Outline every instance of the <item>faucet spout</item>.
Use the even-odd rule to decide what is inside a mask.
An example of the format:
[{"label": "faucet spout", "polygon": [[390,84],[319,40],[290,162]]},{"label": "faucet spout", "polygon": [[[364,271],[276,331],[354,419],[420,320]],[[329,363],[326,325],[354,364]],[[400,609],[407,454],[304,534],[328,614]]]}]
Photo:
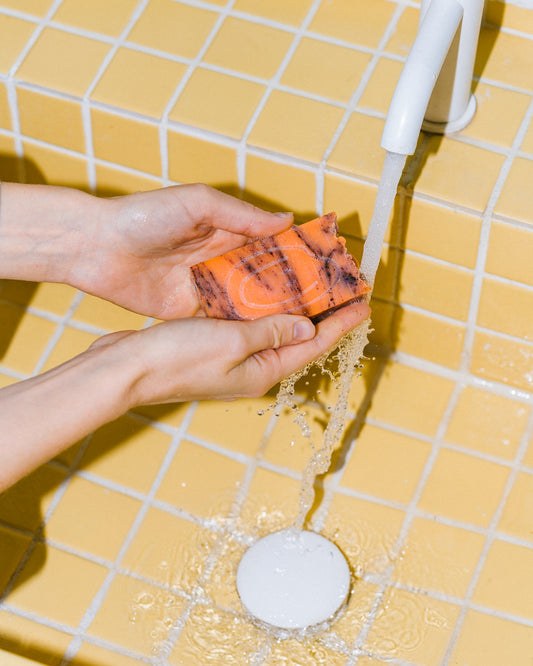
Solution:
[{"label": "faucet spout", "polygon": [[381,146],[387,151],[407,155],[414,154],[421,128],[436,132],[455,131],[467,125],[475,111],[475,100],[471,93],[471,83],[484,0],[423,0],[419,30],[399,79],[389,110],[382,137]]}]

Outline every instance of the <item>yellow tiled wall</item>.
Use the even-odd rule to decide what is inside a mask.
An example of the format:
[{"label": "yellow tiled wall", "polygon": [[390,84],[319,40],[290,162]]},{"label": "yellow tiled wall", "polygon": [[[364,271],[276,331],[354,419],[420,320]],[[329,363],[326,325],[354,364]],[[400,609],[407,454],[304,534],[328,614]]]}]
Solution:
[{"label": "yellow tiled wall", "polygon": [[[98,666],[160,663],[153,646],[169,636],[168,664],[380,664],[392,660],[405,666],[532,666],[533,651],[533,553],[533,111],[533,7],[487,0],[474,75],[477,112],[469,128],[446,138],[422,134],[416,154],[407,163],[388,230],[373,297],[373,330],[369,356],[350,398],[351,427],[319,494],[310,525],[334,539],[347,555],[354,573],[354,591],[344,614],[326,634],[313,639],[276,642],[243,615],[235,589],[235,565],[250,540],[291,523],[297,513],[301,474],[310,451],[288,414],[257,416],[270,399],[143,408],[109,424],[0,496],[0,662],[26,657],[48,665]],[[418,2],[395,0],[0,0],[0,179],[74,186],[104,197],[200,180],[272,210],[292,209],[298,221],[335,209],[350,250],[360,258],[385,156],[379,144],[390,99],[418,27]],[[150,325],[152,321],[60,285],[37,285],[0,281],[0,387],[46,370],[79,353],[104,332]],[[316,393],[307,409],[318,433],[325,418]]]}]

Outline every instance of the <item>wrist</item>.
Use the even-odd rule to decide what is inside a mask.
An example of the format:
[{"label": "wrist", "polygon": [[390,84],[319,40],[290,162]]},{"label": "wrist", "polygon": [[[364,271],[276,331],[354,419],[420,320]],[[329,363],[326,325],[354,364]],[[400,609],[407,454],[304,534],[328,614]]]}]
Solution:
[{"label": "wrist", "polygon": [[0,196],[0,277],[20,280],[74,283],[77,263],[89,252],[101,212],[103,201],[89,194],[72,188],[8,183],[2,183]]}]

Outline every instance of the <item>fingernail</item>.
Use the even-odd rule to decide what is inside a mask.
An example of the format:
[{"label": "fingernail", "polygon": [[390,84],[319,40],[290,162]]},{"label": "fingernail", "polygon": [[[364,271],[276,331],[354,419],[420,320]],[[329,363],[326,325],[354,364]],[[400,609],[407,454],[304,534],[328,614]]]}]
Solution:
[{"label": "fingernail", "polygon": [[289,212],[276,212],[275,215],[277,217],[284,218],[288,219],[293,217],[293,213]]},{"label": "fingernail", "polygon": [[293,333],[293,337],[295,341],[301,341],[308,340],[314,337],[315,333],[315,328],[311,321],[307,320],[299,320],[294,326]]}]

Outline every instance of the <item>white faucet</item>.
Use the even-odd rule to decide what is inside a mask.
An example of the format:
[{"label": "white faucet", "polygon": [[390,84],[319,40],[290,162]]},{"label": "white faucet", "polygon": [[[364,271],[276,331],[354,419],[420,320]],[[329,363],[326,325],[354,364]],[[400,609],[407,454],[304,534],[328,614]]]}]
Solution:
[{"label": "white faucet", "polygon": [[457,131],[469,124],[476,110],[475,98],[471,92],[473,71],[484,4],[484,0],[422,0],[418,33],[402,71],[390,105],[380,146],[390,152],[405,155],[412,155],[415,151],[421,129],[441,133]]}]

